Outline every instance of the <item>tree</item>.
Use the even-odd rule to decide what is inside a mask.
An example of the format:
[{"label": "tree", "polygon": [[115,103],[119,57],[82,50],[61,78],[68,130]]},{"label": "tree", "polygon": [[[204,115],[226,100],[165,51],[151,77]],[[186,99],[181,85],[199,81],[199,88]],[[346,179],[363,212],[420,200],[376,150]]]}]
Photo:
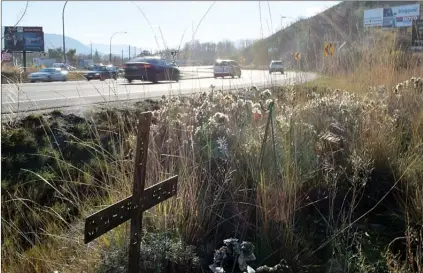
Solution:
[{"label": "tree", "polygon": [[54,49],[48,49],[48,54],[49,58],[54,59],[61,59],[63,56],[63,52],[61,47]]},{"label": "tree", "polygon": [[95,63],[96,62],[99,62],[101,58],[100,54],[98,52],[96,48],[93,58]]},{"label": "tree", "polygon": [[76,49],[71,49],[66,53],[67,61],[70,62],[75,62],[76,60]]}]

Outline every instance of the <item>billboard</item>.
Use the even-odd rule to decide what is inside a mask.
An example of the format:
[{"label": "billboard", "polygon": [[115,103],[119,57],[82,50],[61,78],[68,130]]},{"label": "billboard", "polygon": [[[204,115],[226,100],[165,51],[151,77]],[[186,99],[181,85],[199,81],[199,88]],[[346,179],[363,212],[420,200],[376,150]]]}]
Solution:
[{"label": "billboard", "polygon": [[5,27],[4,33],[4,40],[5,50],[12,52],[32,51],[33,52],[44,52],[44,35],[42,27]]},{"label": "billboard", "polygon": [[411,27],[413,20],[419,19],[420,15],[420,4],[410,4],[412,5],[397,6],[393,7],[381,8],[373,9],[364,11],[364,27],[377,27],[392,28]]},{"label": "billboard", "polygon": [[365,10],[364,13],[364,27],[381,27],[383,24],[383,8],[377,8],[375,9]]},{"label": "billboard", "polygon": [[423,20],[414,20],[412,30],[412,46],[423,46]]}]

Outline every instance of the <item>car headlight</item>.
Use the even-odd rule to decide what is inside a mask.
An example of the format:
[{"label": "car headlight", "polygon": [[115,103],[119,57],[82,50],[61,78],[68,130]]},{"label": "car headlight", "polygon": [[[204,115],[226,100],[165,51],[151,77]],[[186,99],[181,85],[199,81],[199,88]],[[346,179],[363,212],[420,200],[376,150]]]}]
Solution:
[{"label": "car headlight", "polygon": [[97,73],[94,75],[98,76],[101,74]]}]

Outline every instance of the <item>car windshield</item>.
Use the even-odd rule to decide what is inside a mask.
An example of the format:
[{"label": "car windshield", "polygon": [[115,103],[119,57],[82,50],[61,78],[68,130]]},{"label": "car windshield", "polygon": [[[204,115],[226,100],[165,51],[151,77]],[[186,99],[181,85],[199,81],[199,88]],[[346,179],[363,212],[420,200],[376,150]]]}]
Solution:
[{"label": "car windshield", "polygon": [[274,62],[271,64],[276,65],[282,65],[282,62]]}]

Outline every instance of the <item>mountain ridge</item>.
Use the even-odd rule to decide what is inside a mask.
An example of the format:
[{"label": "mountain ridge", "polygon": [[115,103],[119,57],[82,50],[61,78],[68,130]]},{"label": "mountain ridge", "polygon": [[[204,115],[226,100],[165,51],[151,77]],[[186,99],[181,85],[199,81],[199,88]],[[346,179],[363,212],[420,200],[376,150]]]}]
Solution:
[{"label": "mountain ridge", "polygon": [[[65,36],[66,50],[72,49],[76,49],[76,54],[91,54],[91,45],[87,45],[83,43],[78,40],[68,36]],[[45,50],[51,49],[62,48],[63,46],[63,36],[60,34],[46,33],[44,34],[45,46]],[[92,46],[93,55],[96,50],[102,55],[109,54],[110,49],[110,45],[102,44],[97,44],[93,43]],[[112,44],[112,54],[117,55],[121,55],[123,49],[124,54],[128,55],[128,45],[116,44]],[[131,47],[131,51],[135,48]]]}]

